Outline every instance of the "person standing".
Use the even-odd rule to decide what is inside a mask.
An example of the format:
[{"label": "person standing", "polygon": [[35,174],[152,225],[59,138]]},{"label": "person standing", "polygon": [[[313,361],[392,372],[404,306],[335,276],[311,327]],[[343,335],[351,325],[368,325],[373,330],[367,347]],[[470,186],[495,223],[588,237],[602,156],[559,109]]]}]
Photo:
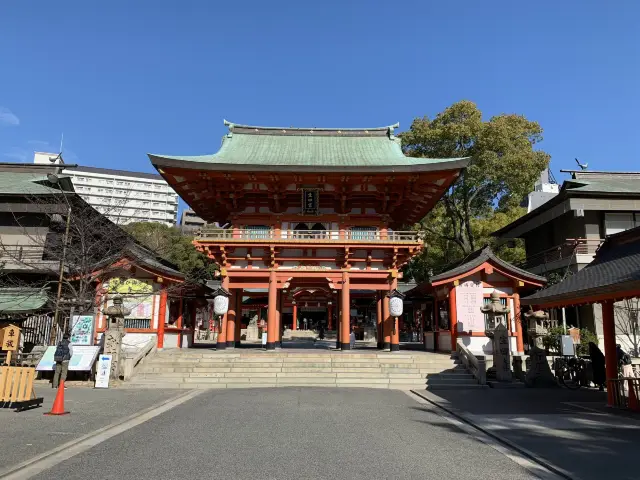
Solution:
[{"label": "person standing", "polygon": [[69,362],[73,354],[73,350],[70,341],[70,337],[68,333],[64,333],[62,339],[57,346],[54,354],[55,368],[55,372],[52,385],[52,388],[58,388],[61,381],[66,381],[68,370]]},{"label": "person standing", "polygon": [[351,326],[350,339],[350,349],[352,349],[352,351],[355,347],[356,339],[355,333],[354,326]]}]

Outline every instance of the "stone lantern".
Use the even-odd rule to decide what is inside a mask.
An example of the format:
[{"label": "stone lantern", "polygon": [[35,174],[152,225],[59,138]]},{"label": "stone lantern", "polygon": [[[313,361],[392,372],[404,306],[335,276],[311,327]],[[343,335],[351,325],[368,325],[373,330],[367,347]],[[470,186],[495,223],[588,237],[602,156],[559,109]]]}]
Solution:
[{"label": "stone lantern", "polygon": [[485,332],[486,336],[492,339],[493,361],[494,367],[496,371],[496,380],[504,382],[508,382],[512,381],[512,375],[510,361],[510,349],[508,331],[506,325],[506,319],[510,309],[502,304],[498,293],[495,289],[491,294],[489,303],[480,308],[481,312],[485,315]]},{"label": "stone lantern", "polygon": [[541,310],[535,311],[531,310],[523,315],[527,320],[527,332],[532,346],[535,346],[539,348],[543,348],[542,337],[548,335],[549,329],[558,323],[549,319],[549,314]]},{"label": "stone lantern", "polygon": [[108,317],[107,327],[104,336],[104,354],[112,356],[110,378],[114,379],[118,379],[119,375],[119,370],[122,342],[122,338],[125,334],[124,317],[130,313],[130,310],[124,307],[122,297],[118,295],[113,298],[113,305],[108,307],[104,310],[104,314]]}]

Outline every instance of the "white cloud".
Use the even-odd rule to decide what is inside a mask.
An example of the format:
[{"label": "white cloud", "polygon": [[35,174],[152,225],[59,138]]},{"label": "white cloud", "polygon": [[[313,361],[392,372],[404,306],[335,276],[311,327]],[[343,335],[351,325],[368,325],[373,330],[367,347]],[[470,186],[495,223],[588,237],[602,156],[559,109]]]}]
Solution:
[{"label": "white cloud", "polygon": [[12,111],[5,107],[0,106],[0,126],[17,126],[21,123],[19,119]]}]

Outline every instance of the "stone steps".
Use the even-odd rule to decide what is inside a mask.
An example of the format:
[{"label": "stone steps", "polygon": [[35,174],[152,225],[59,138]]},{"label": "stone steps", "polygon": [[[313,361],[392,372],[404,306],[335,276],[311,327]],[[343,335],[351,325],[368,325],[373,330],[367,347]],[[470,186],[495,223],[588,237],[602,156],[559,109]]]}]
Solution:
[{"label": "stone steps", "polygon": [[456,359],[446,355],[423,353],[372,353],[330,352],[311,353],[278,351],[274,352],[172,352],[160,352],[145,360],[127,386],[139,388],[243,388],[298,386],[355,387],[405,389],[444,388],[473,388],[478,385],[475,380]]}]

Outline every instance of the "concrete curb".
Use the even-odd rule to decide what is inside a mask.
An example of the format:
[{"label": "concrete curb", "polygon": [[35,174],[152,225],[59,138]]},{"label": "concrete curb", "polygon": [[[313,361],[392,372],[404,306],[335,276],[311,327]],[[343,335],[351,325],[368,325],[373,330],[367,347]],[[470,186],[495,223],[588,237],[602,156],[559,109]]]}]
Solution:
[{"label": "concrete curb", "polygon": [[565,470],[541,458],[529,450],[522,447],[506,439],[499,437],[494,433],[478,425],[465,416],[463,413],[450,406],[445,406],[440,402],[432,397],[434,396],[428,392],[423,392],[411,390],[412,393],[438,408],[443,410],[457,419],[496,441],[505,446],[517,452],[528,459],[544,468],[561,477],[568,480],[580,480],[577,476],[573,476]]}]

